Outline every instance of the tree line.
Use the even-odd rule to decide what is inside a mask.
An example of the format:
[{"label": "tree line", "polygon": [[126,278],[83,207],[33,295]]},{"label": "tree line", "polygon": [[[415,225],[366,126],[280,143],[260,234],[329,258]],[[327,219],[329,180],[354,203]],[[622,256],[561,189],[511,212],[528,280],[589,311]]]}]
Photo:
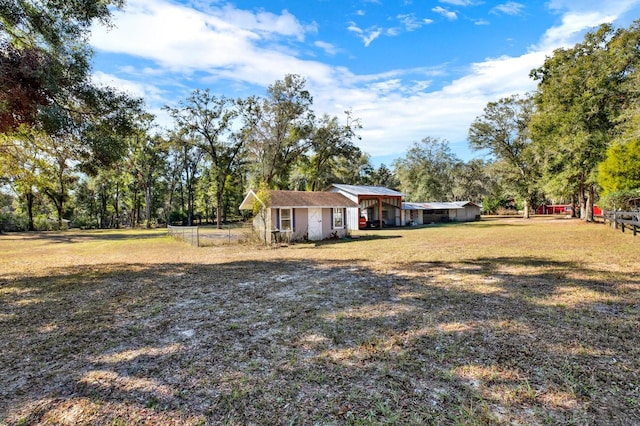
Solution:
[{"label": "tree line", "polygon": [[[489,153],[491,161],[479,165],[480,173],[464,185],[468,191],[476,182],[486,211],[510,198],[519,201],[527,219],[538,204],[551,200],[574,205],[573,211],[586,221],[594,221],[594,204],[598,201],[602,207],[610,209],[638,209],[640,198],[640,21],[636,21],[628,28],[615,29],[607,23],[586,34],[583,41],[570,48],[557,49],[529,74],[538,83],[535,91],[524,95],[514,95],[488,103],[483,112],[469,125],[468,142],[473,149]],[[439,144],[428,138],[421,144],[414,145],[405,158],[397,161],[394,168],[401,181],[401,189],[412,197],[432,199],[456,198],[451,176],[459,175],[458,163],[443,143]]]},{"label": "tree line", "polygon": [[487,158],[463,162],[452,153],[448,141],[427,136],[391,165],[371,166],[370,157],[356,146],[362,123],[347,110],[342,117],[314,114],[312,97],[302,76],[290,74],[268,86],[266,95],[235,99],[197,89],[182,101],[164,107],[174,123],[171,129],[160,129],[141,101],[112,88],[95,85],[91,80],[91,51],[87,42],[90,26],[97,21],[109,26],[113,8],[122,8],[123,1],[41,2],[17,0],[0,9],[0,178],[0,227],[29,230],[61,228],[67,220],[78,227],[109,228],[175,223],[186,225],[242,219],[238,207],[248,188],[321,190],[333,183],[377,185],[401,190],[409,201],[438,201],[469,200],[483,204],[485,212],[494,212],[514,201],[529,215],[531,207],[548,199],[576,204],[585,220],[592,220],[595,200],[618,206],[640,196],[638,137],[638,22],[625,30],[603,25],[571,49],[558,49],[530,74],[539,83],[536,92],[490,102],[471,125],[468,140],[473,148],[489,154]]}]

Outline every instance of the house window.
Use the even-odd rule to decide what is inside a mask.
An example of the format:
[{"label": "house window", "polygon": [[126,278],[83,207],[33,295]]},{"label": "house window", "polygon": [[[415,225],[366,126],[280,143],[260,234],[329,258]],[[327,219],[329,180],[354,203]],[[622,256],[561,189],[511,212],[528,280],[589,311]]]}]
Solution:
[{"label": "house window", "polygon": [[292,210],[289,208],[282,208],[284,209],[280,209],[280,218],[279,229],[282,231],[291,231],[292,229]]},{"label": "house window", "polygon": [[344,228],[344,224],[343,209],[341,208],[334,208],[333,211],[333,229],[342,229]]}]

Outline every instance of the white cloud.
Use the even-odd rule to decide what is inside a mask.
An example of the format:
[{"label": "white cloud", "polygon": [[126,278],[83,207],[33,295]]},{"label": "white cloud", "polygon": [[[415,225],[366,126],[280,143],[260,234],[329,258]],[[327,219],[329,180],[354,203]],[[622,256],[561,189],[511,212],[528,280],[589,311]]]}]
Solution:
[{"label": "white cloud", "polygon": [[583,33],[603,23],[612,22],[616,19],[614,15],[607,15],[597,12],[591,12],[589,13],[568,13],[563,16],[561,25],[548,29],[543,36],[539,44],[533,48],[539,50],[550,51],[559,47],[567,47],[575,44]]},{"label": "white cloud", "polygon": [[433,8],[432,7],[432,11],[441,15],[450,20],[456,20],[457,16],[456,12],[450,11],[449,10],[439,6],[437,6]]},{"label": "white cloud", "polygon": [[367,29],[363,29],[357,26],[354,22],[350,22],[347,28],[350,31],[356,34],[364,43],[365,47],[368,47],[371,43],[373,41],[381,35],[383,31],[380,27],[372,27]]},{"label": "white cloud", "polygon": [[583,33],[605,23],[612,23],[640,4],[640,0],[611,0],[604,2],[597,0],[583,0],[578,2],[571,0],[552,0],[545,6],[554,12],[562,15],[561,24],[548,29],[543,36],[535,49],[550,51],[558,47],[566,47],[574,44],[582,38]]},{"label": "white cloud", "polygon": [[523,4],[512,1],[507,2],[496,6],[490,12],[496,14],[500,13],[508,15],[517,15],[521,14],[525,6]]},{"label": "white cloud", "polygon": [[[570,45],[580,40],[584,31],[602,22],[610,22],[629,9],[629,2],[610,3],[587,10],[567,9],[571,0],[551,0],[555,13],[562,13],[560,24],[547,30],[536,44],[520,56],[491,58],[468,65],[466,70],[451,70],[447,64],[428,68],[392,69],[376,74],[356,74],[346,67],[305,59],[295,50],[284,50],[282,46],[295,45],[316,32],[315,24],[304,24],[286,10],[278,14],[237,10],[230,6],[204,11],[164,0],[128,0],[126,12],[115,14],[117,28],[107,32],[97,27],[91,41],[98,51],[131,55],[145,60],[139,67],[131,66],[119,70],[118,76],[97,72],[94,79],[146,98],[155,114],[163,104],[175,102],[170,91],[177,89],[186,94],[190,89],[189,78],[199,86],[224,82],[233,96],[231,88],[235,86],[249,87],[252,94],[263,94],[258,91],[289,73],[304,75],[314,99],[314,110],[319,114],[326,113],[341,117],[344,110],[352,109],[354,116],[362,119],[360,148],[374,156],[403,155],[411,144],[427,136],[442,137],[453,143],[465,143],[469,125],[489,102],[513,94],[533,90],[536,84],[528,76],[530,70],[541,65],[554,48]],[[372,27],[364,29],[351,22],[348,29],[368,46],[378,37],[395,35],[397,30]],[[405,30],[416,29],[421,21],[412,14],[395,15],[404,22]],[[337,46],[323,41],[309,42],[332,56],[339,51]],[[437,6],[433,11],[454,20],[457,14]],[[461,6],[472,5],[467,0],[446,0],[445,3]]]},{"label": "white cloud", "polygon": [[321,49],[327,54],[331,56],[336,55],[339,51],[339,49],[334,45],[333,44],[321,41],[315,41],[314,44],[317,47]]},{"label": "white cloud", "polygon": [[279,15],[267,12],[254,12],[236,9],[230,5],[226,5],[221,9],[213,12],[222,20],[239,28],[251,31],[255,31],[265,36],[276,35],[280,35],[290,37],[294,37],[301,41],[304,40],[305,33],[312,32],[317,32],[317,25],[314,23],[307,25],[303,25],[292,15],[286,9]]},{"label": "white cloud", "polygon": [[417,18],[415,14],[411,13],[412,14],[403,14],[397,15],[397,19],[403,24],[406,30],[410,32],[418,29],[426,25],[433,23],[433,20],[429,19],[423,19]]},{"label": "white cloud", "polygon": [[467,0],[440,0],[440,2],[457,6],[471,6],[483,3],[481,1]]},{"label": "white cloud", "polygon": [[172,101],[172,99],[168,98],[166,91],[158,87],[158,85],[126,79],[110,74],[105,73],[101,71],[97,71],[92,74],[92,81],[99,86],[109,86],[137,98],[142,98],[152,104],[163,104]]}]

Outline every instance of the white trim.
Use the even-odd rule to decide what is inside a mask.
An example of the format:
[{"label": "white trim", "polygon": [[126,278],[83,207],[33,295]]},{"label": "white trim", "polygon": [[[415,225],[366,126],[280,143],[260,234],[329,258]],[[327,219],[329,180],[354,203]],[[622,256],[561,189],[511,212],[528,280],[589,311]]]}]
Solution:
[{"label": "white trim", "polygon": [[[282,231],[292,231],[293,229],[293,209],[291,208],[280,208],[279,211],[279,230]],[[289,221],[289,225],[288,228],[283,227],[283,213],[284,211],[288,211],[289,215],[288,214],[288,219],[284,219]]]},{"label": "white trim", "polygon": [[[345,227],[345,213],[343,208],[333,208],[332,213],[332,229],[344,229]],[[336,226],[336,218],[339,216],[341,222],[340,226]]]}]

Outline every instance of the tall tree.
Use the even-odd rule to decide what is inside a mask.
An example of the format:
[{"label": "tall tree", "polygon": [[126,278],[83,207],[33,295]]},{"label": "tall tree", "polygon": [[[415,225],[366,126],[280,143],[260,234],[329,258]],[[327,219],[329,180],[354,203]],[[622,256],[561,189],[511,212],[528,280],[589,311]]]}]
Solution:
[{"label": "tall tree", "polygon": [[532,71],[531,76],[539,82],[536,98],[537,110],[531,122],[532,136],[544,158],[547,180],[560,180],[556,187],[577,184],[582,218],[587,221],[593,221],[593,209],[597,188],[596,166],[604,159],[607,148],[616,135],[621,113],[636,95],[628,83],[633,77],[640,63],[640,29],[637,21],[627,30],[615,30],[608,24],[603,25],[593,32],[586,34],[584,40],[572,48],[556,50],[552,56],[546,59],[543,66]]},{"label": "tall tree", "polygon": [[69,193],[78,178],[73,172],[73,163],[74,158],[73,145],[73,140],[68,137],[63,136],[59,137],[55,136],[36,135],[36,144],[40,153],[45,155],[44,161],[40,171],[42,177],[41,182],[41,192],[45,194],[55,206],[57,217],[58,229],[62,229],[62,224],[65,205],[69,198]]},{"label": "tall tree", "polygon": [[204,153],[201,147],[203,143],[182,133],[173,133],[170,137],[170,147],[171,151],[170,155],[175,156],[177,168],[173,172],[179,172],[180,179],[176,182],[180,187],[182,208],[182,212],[186,212],[186,226],[192,226],[194,219],[195,195],[198,180],[201,170],[201,163]]},{"label": "tall tree", "polygon": [[248,147],[256,167],[255,174],[258,181],[265,182],[269,188],[288,188],[291,171],[296,162],[310,147],[314,120],[314,116],[311,109],[312,101],[312,96],[306,88],[306,81],[303,77],[289,74],[282,80],[278,80],[267,89],[267,96],[264,100],[251,99],[247,106],[247,131],[245,135],[248,142]]},{"label": "tall tree", "polygon": [[605,194],[617,191],[626,191],[640,189],[640,140],[635,139],[625,143],[616,143],[610,146],[607,151],[605,160],[599,164],[599,171],[598,180]]},{"label": "tall tree", "polygon": [[334,166],[335,183],[339,183],[355,185],[366,185],[370,184],[370,176],[374,169],[373,168],[370,162],[370,155],[361,151],[358,147],[355,146],[351,156],[347,157],[337,157]]},{"label": "tall tree", "polygon": [[210,162],[210,174],[214,182],[216,205],[216,220],[218,229],[222,229],[223,203],[226,188],[225,184],[243,159],[245,140],[241,133],[234,131],[234,125],[240,116],[241,101],[236,101],[223,97],[214,96],[207,90],[196,90],[186,101],[181,103],[179,108],[166,107],[175,121],[180,131],[200,142],[202,150],[208,154]]},{"label": "tall tree", "polygon": [[336,117],[331,117],[326,114],[315,124],[311,138],[311,154],[309,158],[307,174],[309,179],[307,190],[316,191],[322,189],[335,181],[335,170],[337,158],[344,158],[352,162],[360,153],[352,142],[358,137],[356,131],[361,128],[359,120],[353,118],[350,111],[346,111],[346,124],[341,124]]},{"label": "tall tree", "polygon": [[371,168],[367,173],[367,177],[366,177],[368,185],[379,186],[397,190],[401,187],[401,183],[396,174],[383,163],[381,163],[377,169]]},{"label": "tall tree", "polygon": [[150,228],[152,220],[153,196],[155,187],[160,176],[163,171],[168,150],[168,141],[159,135],[151,135],[150,130],[151,120],[154,118],[148,115],[145,120],[141,123],[141,127],[131,141],[130,153],[128,157],[129,169],[138,185],[142,190],[144,195],[145,228]]},{"label": "tall tree", "polygon": [[529,125],[533,111],[534,103],[531,97],[512,96],[495,102],[490,102],[485,108],[483,114],[475,119],[469,130],[469,141],[472,148],[476,150],[487,150],[503,165],[502,174],[504,179],[524,202],[524,218],[530,218],[530,208],[534,203],[539,191],[538,186],[539,170],[529,133]]},{"label": "tall tree", "polygon": [[453,191],[454,199],[458,201],[471,201],[478,204],[482,203],[485,197],[496,197],[500,191],[498,182],[491,172],[491,163],[484,160],[476,158],[466,163],[461,163],[454,169],[454,186]]},{"label": "tall tree", "polygon": [[406,194],[409,201],[447,201],[453,198],[453,172],[460,160],[452,153],[447,141],[431,137],[426,137],[419,143],[414,143],[404,158],[399,159],[394,162],[394,170],[400,181],[402,192]]},{"label": "tall tree", "polygon": [[20,136],[16,135],[0,135],[0,147],[2,147],[0,154],[0,175],[2,180],[1,184],[8,184],[18,196],[19,199],[24,202],[24,206],[27,216],[26,231],[35,231],[34,216],[33,207],[43,174],[39,172],[46,165],[45,161],[38,151],[34,144],[34,138],[26,134]]},{"label": "tall tree", "polygon": [[92,52],[88,42],[88,36],[93,23],[109,25],[113,8],[121,8],[125,0],[97,0],[75,1],[53,0],[44,1],[32,0],[2,0],[0,10],[0,104],[0,133],[14,130],[22,124],[39,127],[46,121],[56,121],[74,111],[76,106],[90,95],[90,60]]}]

